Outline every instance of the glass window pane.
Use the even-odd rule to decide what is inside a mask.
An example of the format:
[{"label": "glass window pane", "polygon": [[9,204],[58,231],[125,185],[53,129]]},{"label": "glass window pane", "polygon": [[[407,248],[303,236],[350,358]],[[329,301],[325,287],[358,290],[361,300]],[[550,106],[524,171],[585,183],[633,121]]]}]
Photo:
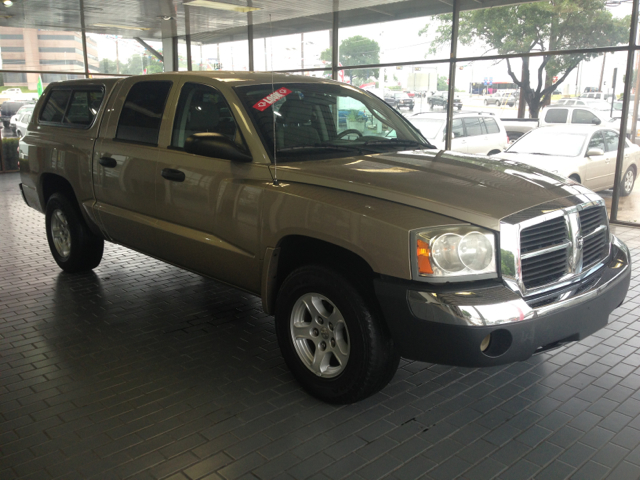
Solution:
[{"label": "glass window pane", "polygon": [[598,118],[592,113],[586,110],[580,109],[575,109],[572,114],[572,118],[571,122],[581,124],[598,124]]},{"label": "glass window pane", "polygon": [[550,109],[546,111],[544,119],[548,123],[566,123],[568,116],[568,110],[564,108],[553,108],[555,109]]},{"label": "glass window pane", "polygon": [[187,82],[182,89],[177,109],[172,140],[172,147],[183,148],[187,138],[196,133],[209,132],[220,133],[234,141],[236,133],[236,125],[228,104],[222,95],[212,87]]},{"label": "glass window pane", "polygon": [[494,119],[485,117],[484,120],[485,125],[488,133],[491,134],[500,133],[500,130],[495,120]]},{"label": "glass window pane", "polygon": [[[155,73],[161,73],[165,70],[163,63],[140,43],[132,38],[128,38],[118,35],[109,35],[88,33],[87,38],[94,47],[88,47],[90,63],[95,56],[95,69],[90,70],[99,73],[118,74],[127,75],[137,75]],[[162,42],[144,39],[144,42],[156,51],[162,53]]]},{"label": "glass window pane", "polygon": [[[70,72],[83,73],[85,69],[82,42],[82,34],[78,31],[41,30],[33,28],[0,27],[0,52],[2,63],[2,68],[13,70],[24,70]],[[87,45],[89,56],[89,69],[97,71],[97,58],[91,58],[96,48],[95,43],[87,39]],[[18,83],[27,83],[30,89],[35,88],[37,76],[35,82],[30,78],[24,78],[14,77],[11,81]]]},{"label": "glass window pane", "polygon": [[591,138],[589,142],[588,149],[599,149],[603,151],[605,151],[605,146],[603,137],[601,133],[597,131]]},{"label": "glass window pane", "polygon": [[612,152],[617,151],[619,142],[619,133],[609,130],[603,132],[605,139],[605,152]]},{"label": "glass window pane", "polygon": [[50,94],[40,116],[40,120],[47,122],[53,122],[57,123],[61,122],[71,95],[71,90],[53,90]]},{"label": "glass window pane", "polygon": [[101,105],[104,94],[102,90],[86,90],[82,91],[74,91],[71,100],[68,111],[64,119],[64,124],[81,125],[88,126],[92,123]]},{"label": "glass window pane", "polygon": [[463,121],[466,130],[467,136],[478,136],[483,134],[483,130],[480,122],[480,118],[464,118]]},{"label": "glass window pane", "polygon": [[148,82],[139,82],[132,87],[128,94],[120,116],[116,135],[116,139],[148,144],[157,144],[161,121],[164,108],[172,83],[167,81],[150,81]]},{"label": "glass window pane", "polygon": [[[629,36],[631,7],[630,2],[623,6],[618,2],[548,2],[539,1],[503,7],[481,8],[460,12],[458,56],[476,56],[484,54],[511,54],[526,53],[543,50],[548,51],[616,46],[628,44]],[[568,58],[561,59],[572,63],[576,57]],[[585,53],[584,58],[592,57]]]}]

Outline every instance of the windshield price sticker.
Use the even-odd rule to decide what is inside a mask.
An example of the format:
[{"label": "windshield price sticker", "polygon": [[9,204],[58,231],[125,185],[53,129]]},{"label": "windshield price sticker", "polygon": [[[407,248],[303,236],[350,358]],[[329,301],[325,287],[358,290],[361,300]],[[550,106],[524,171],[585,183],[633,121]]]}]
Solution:
[{"label": "windshield price sticker", "polygon": [[283,87],[275,91],[256,103],[253,107],[254,108],[260,111],[264,111],[270,106],[277,102],[279,100],[292,93],[292,91],[288,89]]}]

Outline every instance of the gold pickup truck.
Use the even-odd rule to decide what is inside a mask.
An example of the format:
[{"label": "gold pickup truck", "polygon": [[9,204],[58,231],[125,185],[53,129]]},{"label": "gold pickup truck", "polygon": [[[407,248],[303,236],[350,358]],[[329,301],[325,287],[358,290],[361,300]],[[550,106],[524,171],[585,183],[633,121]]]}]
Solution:
[{"label": "gold pickup truck", "polygon": [[515,162],[436,150],[405,118],[377,97],[351,86],[318,78],[257,73],[183,72],[116,79],[91,79],[50,84],[36,105],[27,133],[20,142],[21,188],[26,204],[46,214],[46,233],[54,260],[68,273],[97,268],[106,239],[261,296],[264,310],[273,315],[282,356],[299,382],[313,395],[328,402],[349,404],[381,390],[395,374],[400,358],[471,367],[493,366],[517,361],[586,336],[607,325],[609,313],[623,302],[630,282],[630,256],[626,246],[610,233],[603,199],[573,181]]}]

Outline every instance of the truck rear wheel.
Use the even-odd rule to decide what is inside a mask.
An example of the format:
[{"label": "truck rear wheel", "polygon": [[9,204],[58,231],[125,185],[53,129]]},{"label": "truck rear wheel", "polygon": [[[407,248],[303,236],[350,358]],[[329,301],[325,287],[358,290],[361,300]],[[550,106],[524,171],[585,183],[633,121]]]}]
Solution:
[{"label": "truck rear wheel", "polygon": [[325,267],[312,265],[302,267],[292,272],[283,283],[278,296],[276,308],[276,331],[281,351],[286,363],[299,383],[312,395],[326,402],[340,404],[353,403],[380,391],[391,379],[397,370],[399,357],[377,311],[345,276]]},{"label": "truck rear wheel", "polygon": [[99,265],[103,254],[104,240],[93,234],[87,226],[77,206],[61,193],[54,193],[48,200],[46,208],[46,225],[47,237],[51,252],[56,262],[61,269],[71,273],[91,270]]}]

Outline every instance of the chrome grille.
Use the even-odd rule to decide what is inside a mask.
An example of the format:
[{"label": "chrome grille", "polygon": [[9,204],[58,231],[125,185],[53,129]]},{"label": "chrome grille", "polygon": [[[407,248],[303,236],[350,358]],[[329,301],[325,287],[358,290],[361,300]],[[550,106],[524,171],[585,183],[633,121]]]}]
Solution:
[{"label": "chrome grille", "polygon": [[540,249],[546,248],[555,245],[561,244],[569,238],[567,236],[566,223],[563,216],[525,229],[521,231],[520,244],[521,254],[528,253]]},{"label": "chrome grille", "polygon": [[[568,239],[567,228],[565,218],[562,216],[522,230],[520,236],[520,242],[522,277],[524,286],[528,289],[554,282],[563,276],[567,270],[568,250],[567,252]],[[566,246],[557,250],[547,251],[550,247],[561,247],[562,245]],[[534,253],[532,256],[525,256]]]},{"label": "chrome grille", "polygon": [[527,211],[519,212],[501,222],[501,273],[506,282],[526,297],[542,298],[583,278],[606,259],[610,249],[608,223],[604,201],[593,194],[592,198],[587,194],[588,201],[579,202],[577,198],[566,198],[559,201],[531,208]]}]

